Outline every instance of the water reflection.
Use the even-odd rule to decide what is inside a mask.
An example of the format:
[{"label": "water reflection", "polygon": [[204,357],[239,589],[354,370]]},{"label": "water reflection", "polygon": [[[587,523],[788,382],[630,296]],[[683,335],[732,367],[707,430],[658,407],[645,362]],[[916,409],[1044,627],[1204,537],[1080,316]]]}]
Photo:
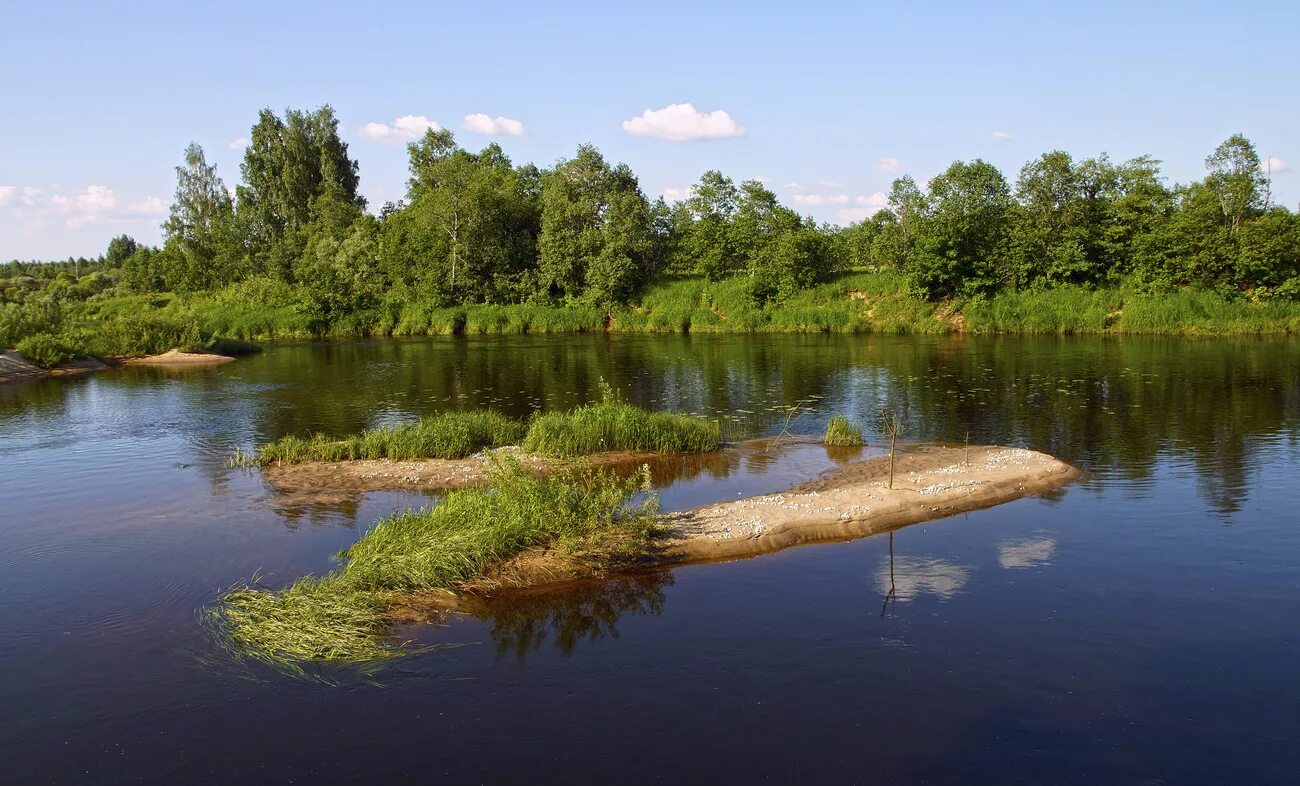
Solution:
[{"label": "water reflection", "polygon": [[875,577],[878,589],[886,597],[886,605],[916,600],[919,596],[927,594],[946,600],[956,596],[966,587],[972,568],[936,558],[902,556],[895,557],[891,548],[890,557],[878,570]]},{"label": "water reflection", "polygon": [[[61,444],[82,434],[138,437],[183,436],[203,455],[226,456],[232,447],[311,431],[338,435],[446,409],[492,407],[522,418],[537,410],[569,407],[597,398],[604,379],[636,404],[727,417],[729,435],[738,439],[775,434],[798,404],[813,409],[797,420],[798,433],[816,434],[837,411],[868,424],[882,407],[901,414],[908,434],[917,441],[988,442],[1019,444],[1055,454],[1094,470],[1095,484],[1121,478],[1132,495],[1146,495],[1160,456],[1173,456],[1195,472],[1200,497],[1225,517],[1244,509],[1253,489],[1248,469],[1271,444],[1300,437],[1300,343],[1293,341],[1064,338],[566,335],[407,340],[280,346],[220,368],[178,376],[156,369],[120,369],[88,377],[0,387],[0,448]],[[204,472],[221,473],[220,460],[203,463]]]},{"label": "water reflection", "polygon": [[1005,569],[1028,568],[1043,566],[1049,564],[1054,557],[1058,542],[1053,538],[1045,536],[1037,536],[1006,541],[999,548],[999,564]]},{"label": "water reflection", "polygon": [[539,649],[549,639],[563,655],[571,655],[580,642],[619,637],[618,620],[631,615],[660,615],[663,611],[666,588],[673,584],[671,572],[663,571],[589,581],[543,591],[510,593],[491,597],[469,612],[489,622],[498,656],[512,654],[520,658]]}]

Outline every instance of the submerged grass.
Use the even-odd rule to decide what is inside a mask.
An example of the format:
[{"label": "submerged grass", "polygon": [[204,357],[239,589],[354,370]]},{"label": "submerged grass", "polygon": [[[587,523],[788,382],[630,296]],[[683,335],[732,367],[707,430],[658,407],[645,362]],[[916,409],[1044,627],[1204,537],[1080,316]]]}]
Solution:
[{"label": "submerged grass", "polygon": [[252,463],[259,465],[313,461],[337,461],[367,459],[413,460],[423,458],[453,459],[466,457],[482,449],[517,444],[524,434],[523,423],[488,409],[467,412],[448,412],[424,418],[415,423],[376,428],[340,440],[318,435],[307,437],[287,436],[260,447]]},{"label": "submerged grass", "polygon": [[834,415],[828,422],[823,439],[823,444],[830,446],[845,447],[857,447],[865,444],[861,428],[852,424],[847,417],[840,415]]},{"label": "submerged grass", "polygon": [[[489,486],[449,492],[437,507],[402,513],[377,522],[360,540],[339,555],[344,565],[326,577],[307,577],[278,592],[246,585],[228,591],[207,615],[237,653],[289,668],[302,661],[352,663],[393,657],[409,651],[409,644],[390,635],[389,616],[393,601],[400,593],[455,588],[530,548],[545,546],[584,556],[601,566],[613,563],[635,553],[654,530],[658,505],[650,489],[648,468],[630,479],[586,467],[575,467],[555,476],[537,477],[526,471],[513,459],[492,458]],[[633,504],[638,494],[645,494],[640,504]]]}]

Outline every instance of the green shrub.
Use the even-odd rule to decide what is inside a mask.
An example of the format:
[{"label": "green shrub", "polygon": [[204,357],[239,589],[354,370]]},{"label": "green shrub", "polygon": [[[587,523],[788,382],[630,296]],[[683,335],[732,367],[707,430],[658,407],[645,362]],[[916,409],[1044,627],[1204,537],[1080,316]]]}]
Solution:
[{"label": "green shrub", "polygon": [[47,333],[38,333],[27,337],[18,342],[17,349],[22,356],[35,365],[48,369],[75,358],[79,353],[71,344],[65,336]]}]

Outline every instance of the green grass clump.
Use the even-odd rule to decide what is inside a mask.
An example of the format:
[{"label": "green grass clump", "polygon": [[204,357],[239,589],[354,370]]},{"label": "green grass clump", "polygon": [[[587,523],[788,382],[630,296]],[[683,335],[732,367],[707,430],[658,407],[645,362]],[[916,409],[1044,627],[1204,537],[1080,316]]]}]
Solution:
[{"label": "green grass clump", "polygon": [[387,594],[350,587],[335,576],[319,577],[307,576],[279,592],[246,585],[230,590],[210,612],[210,618],[226,635],[237,653],[280,665],[290,665],[297,661],[355,662],[379,660],[400,654],[404,646],[391,636],[387,619],[389,604]]},{"label": "green grass clump", "polygon": [[425,458],[453,459],[466,457],[483,449],[517,444],[524,435],[524,427],[520,422],[497,412],[485,410],[466,412],[448,412],[424,418],[415,423],[375,428],[340,440],[318,435],[307,437],[287,436],[262,446],[257,451],[255,463],[261,465],[315,461],[337,461],[367,459],[411,460]]},{"label": "green grass clump", "polygon": [[571,551],[583,551],[612,530],[638,540],[650,534],[658,506],[653,497],[636,507],[629,502],[636,493],[649,490],[648,470],[627,479],[613,473],[580,467],[542,478],[525,471],[514,460],[504,459],[490,469],[490,486],[450,492],[437,507],[400,514],[378,522],[368,534],[342,554],[347,561],[340,576],[351,586],[377,590],[417,590],[447,588],[482,575],[489,568],[533,546],[557,544]]},{"label": "green grass clump", "polygon": [[616,400],[608,391],[603,401],[566,412],[546,413],[533,417],[523,444],[524,451],[540,455],[566,457],[616,450],[663,453],[698,453],[716,450],[721,440],[721,427],[718,421],[679,414],[653,412]]},{"label": "green grass clump", "polygon": [[[511,459],[493,460],[488,487],[451,491],[437,507],[399,514],[377,522],[361,539],[341,554],[342,568],[324,577],[305,577],[279,592],[242,585],[225,594],[207,616],[238,653],[290,668],[303,661],[358,662],[394,657],[410,649],[389,634],[389,612],[396,593],[453,588],[530,548],[547,546],[609,564],[635,553],[654,530],[658,502],[649,492],[649,469],[627,479],[608,472],[578,466],[558,475],[537,478]],[[641,504],[632,504],[635,496],[646,494]]]},{"label": "green grass clump", "polygon": [[834,415],[828,422],[823,439],[823,444],[830,446],[847,447],[855,447],[864,445],[861,428],[852,424],[847,417],[840,415]]}]

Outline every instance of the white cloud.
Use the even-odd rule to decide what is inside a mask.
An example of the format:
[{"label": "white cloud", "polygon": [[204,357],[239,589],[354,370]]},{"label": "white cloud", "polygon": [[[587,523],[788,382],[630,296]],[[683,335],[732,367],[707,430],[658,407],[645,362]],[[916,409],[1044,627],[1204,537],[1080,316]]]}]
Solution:
[{"label": "white cloud", "polygon": [[7,206],[14,198],[18,191],[17,187],[13,186],[0,186],[0,207]]},{"label": "white cloud", "polygon": [[1009,140],[1013,137],[1011,134],[1003,131],[994,131],[991,135],[992,140],[1001,142]]},{"label": "white cloud", "polygon": [[493,117],[483,113],[466,114],[462,122],[462,129],[474,133],[488,135],[521,136],[524,134],[524,126],[521,121],[501,116]]},{"label": "white cloud", "polygon": [[678,187],[670,186],[664,188],[663,193],[664,199],[670,202],[675,202],[684,200],[689,198],[693,195],[694,191],[693,187]]},{"label": "white cloud", "polygon": [[894,157],[881,157],[875,164],[875,169],[884,172],[901,172],[903,168],[901,161]]},{"label": "white cloud", "polygon": [[699,112],[691,103],[669,104],[661,109],[647,109],[639,116],[623,121],[622,127],[625,132],[638,136],[645,136],[673,141],[726,138],[742,136],[746,131],[724,110],[719,109],[711,112]]},{"label": "white cloud", "polygon": [[22,189],[21,203],[25,206],[34,206],[39,200],[42,193],[42,189],[35,187],[27,186]]},{"label": "white cloud", "polygon": [[803,207],[821,207],[833,205],[844,205],[849,203],[849,197],[844,194],[797,193],[793,195],[792,199],[795,204]]},{"label": "white cloud", "polygon": [[818,182],[822,187],[839,190],[844,188],[844,184],[836,181],[826,180],[822,180]]},{"label": "white cloud", "polygon": [[116,205],[116,196],[110,187],[99,185],[88,185],[83,191],[70,197],[60,194],[54,195],[51,200],[52,204],[67,212],[78,211],[86,216],[106,212]]},{"label": "white cloud", "polygon": [[240,150],[246,148],[250,141],[246,138],[241,137],[233,140],[228,143],[228,148],[232,150]]},{"label": "white cloud", "polygon": [[877,210],[887,207],[888,203],[888,196],[883,192],[875,192],[869,195],[860,195],[854,198],[854,203],[862,207],[868,207]]},{"label": "white cloud", "polygon": [[887,195],[882,192],[875,192],[869,195],[858,195],[852,200],[857,207],[847,207],[837,210],[837,224],[846,225],[861,221],[874,215],[880,210],[887,206]]},{"label": "white cloud", "polygon": [[1279,158],[1273,157],[1268,157],[1261,163],[1263,171],[1267,174],[1276,174],[1288,171],[1288,166],[1287,162]]},{"label": "white cloud", "polygon": [[802,192],[806,191],[805,187],[797,181],[791,181],[784,184],[782,187],[786,189],[798,192]]},{"label": "white cloud", "polygon": [[164,215],[168,212],[168,206],[158,197],[151,196],[136,202],[131,203],[127,208],[130,213],[144,217],[156,217]]},{"label": "white cloud", "polygon": [[845,226],[859,222],[873,215],[875,211],[867,208],[856,207],[850,208],[842,208],[837,211],[837,223],[843,226]]},{"label": "white cloud", "polygon": [[368,122],[358,130],[362,136],[374,141],[398,143],[416,139],[424,134],[428,130],[436,130],[441,127],[437,122],[420,115],[405,115],[395,119],[391,125],[378,122]]}]

